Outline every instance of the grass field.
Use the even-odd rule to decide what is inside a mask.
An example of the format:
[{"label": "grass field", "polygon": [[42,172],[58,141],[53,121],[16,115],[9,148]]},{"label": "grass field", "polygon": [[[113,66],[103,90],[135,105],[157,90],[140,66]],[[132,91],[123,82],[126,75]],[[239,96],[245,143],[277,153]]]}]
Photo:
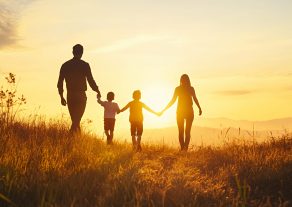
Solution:
[{"label": "grass field", "polygon": [[196,146],[190,152],[184,153],[165,146],[153,145],[143,146],[142,153],[133,153],[130,143],[117,143],[109,147],[100,139],[89,134],[84,134],[73,137],[67,134],[67,125],[61,121],[46,122],[38,119],[38,121],[22,122],[0,127],[0,206],[98,206],[239,206],[292,206],[292,139],[289,135],[278,138],[269,138],[263,143],[253,143],[240,140],[228,143],[221,147],[204,147]]}]

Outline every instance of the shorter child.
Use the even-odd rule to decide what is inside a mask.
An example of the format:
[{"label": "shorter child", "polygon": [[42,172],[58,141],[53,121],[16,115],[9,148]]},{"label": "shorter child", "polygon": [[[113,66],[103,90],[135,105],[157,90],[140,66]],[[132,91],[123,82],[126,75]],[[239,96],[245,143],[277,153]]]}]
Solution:
[{"label": "shorter child", "polygon": [[109,101],[101,101],[100,96],[97,96],[97,101],[100,105],[104,107],[104,130],[107,137],[107,144],[112,144],[113,137],[115,124],[115,115],[120,112],[120,109],[117,103],[113,102],[115,96],[113,92],[109,92],[107,95],[107,100]]},{"label": "shorter child", "polygon": [[134,100],[128,103],[125,107],[120,110],[121,113],[129,108],[130,112],[129,121],[130,121],[131,129],[131,133],[133,146],[134,150],[140,151],[142,150],[140,142],[141,142],[141,138],[143,131],[143,116],[142,109],[144,108],[150,112],[155,114],[158,115],[160,115],[154,111],[148,107],[148,106],[141,102],[140,103],[141,96],[141,92],[138,90],[137,90],[133,92],[133,98]]}]

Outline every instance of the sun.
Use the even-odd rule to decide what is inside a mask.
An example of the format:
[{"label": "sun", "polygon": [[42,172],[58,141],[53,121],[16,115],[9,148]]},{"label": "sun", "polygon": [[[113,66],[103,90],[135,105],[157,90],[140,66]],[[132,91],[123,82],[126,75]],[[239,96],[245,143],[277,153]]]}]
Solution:
[{"label": "sun", "polygon": [[[174,89],[173,87],[160,83],[162,84],[153,84],[143,87],[142,92],[142,97],[141,101],[155,111],[159,112],[163,110],[168,103],[172,97]],[[176,107],[175,105],[171,107],[168,111],[163,114],[162,116],[158,117],[157,116],[147,112],[146,110],[144,111],[145,125],[148,128],[156,128],[165,127],[173,125],[175,125],[175,115]]]}]

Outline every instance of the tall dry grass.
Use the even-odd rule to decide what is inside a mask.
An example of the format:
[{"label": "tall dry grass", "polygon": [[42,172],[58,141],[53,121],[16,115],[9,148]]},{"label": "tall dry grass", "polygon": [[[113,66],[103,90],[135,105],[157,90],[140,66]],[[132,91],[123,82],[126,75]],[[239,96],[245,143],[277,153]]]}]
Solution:
[{"label": "tall dry grass", "polygon": [[87,133],[73,136],[67,133],[68,127],[64,120],[46,121],[36,117],[31,117],[24,121],[17,121],[16,116],[20,108],[26,101],[23,96],[17,97],[16,82],[13,73],[6,77],[8,89],[1,87],[0,94],[0,206],[16,206],[23,207],[46,206],[50,207],[77,206],[83,207],[106,206],[198,206],[206,207],[211,206],[292,206],[292,136],[286,135],[279,138],[269,138],[265,143],[257,143],[254,138],[252,142],[241,140],[227,142],[221,147],[203,146],[193,147],[189,153],[182,153],[175,149],[157,145],[145,145],[141,153],[133,153],[131,144],[125,143],[117,143],[109,147],[99,138]]},{"label": "tall dry grass", "polygon": [[109,147],[99,138],[89,134],[84,134],[73,136],[67,133],[67,125],[62,121],[48,122],[41,120],[36,120],[29,122],[16,122],[4,128],[0,126],[0,206],[292,206],[292,192],[292,144],[290,136],[284,136],[278,139],[270,139],[263,143],[252,143],[241,141],[226,144],[222,147],[194,147],[189,153],[181,153],[175,149],[157,146],[143,146],[143,153],[133,153],[131,145],[126,143],[117,143]]}]

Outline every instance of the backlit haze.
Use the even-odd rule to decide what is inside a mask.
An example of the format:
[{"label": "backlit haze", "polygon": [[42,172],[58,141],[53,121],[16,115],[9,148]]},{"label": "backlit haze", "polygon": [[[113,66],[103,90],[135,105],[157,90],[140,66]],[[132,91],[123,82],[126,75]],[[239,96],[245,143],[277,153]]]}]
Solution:
[{"label": "backlit haze", "polygon": [[[140,89],[142,93],[142,101],[159,112],[170,100],[182,74],[187,73],[190,77],[203,111],[203,117],[223,117],[240,120],[266,120],[292,116],[292,1],[286,0],[272,1],[268,0],[216,1],[177,0],[145,1],[136,0],[96,1],[64,0],[60,1],[52,0],[0,0],[0,58],[1,86],[4,81],[5,74],[11,72],[16,74],[19,81],[19,91],[27,97],[26,113],[35,113],[57,118],[63,113],[69,118],[67,108],[61,106],[56,85],[61,65],[72,57],[72,45],[79,43],[84,46],[84,54],[82,59],[89,63],[94,77],[104,100],[108,91],[113,91],[116,95],[116,102],[122,107],[132,100],[132,90]],[[96,103],[95,94],[89,87],[87,93],[88,98],[86,111],[82,120],[90,119],[97,133],[102,133],[103,119],[103,109]],[[145,111],[145,128],[158,128],[175,125],[175,105],[160,118]],[[128,111],[117,116],[116,130],[128,128]],[[201,122],[199,117],[194,124]],[[196,115],[199,110],[194,106]]]}]

